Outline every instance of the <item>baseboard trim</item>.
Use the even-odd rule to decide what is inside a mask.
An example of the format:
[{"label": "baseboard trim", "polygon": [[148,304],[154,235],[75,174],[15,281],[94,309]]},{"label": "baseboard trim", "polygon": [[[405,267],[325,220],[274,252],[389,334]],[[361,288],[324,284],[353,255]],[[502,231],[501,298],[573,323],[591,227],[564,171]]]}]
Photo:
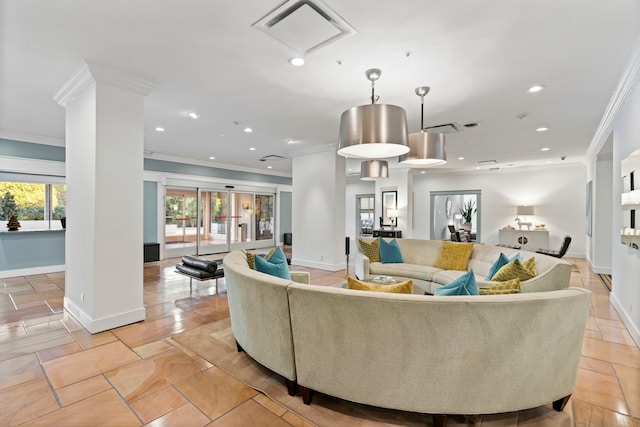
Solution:
[{"label": "baseboard trim", "polygon": [[628,330],[635,342],[638,347],[640,347],[640,329],[633,322],[631,318],[613,292],[610,292],[610,302],[614,307],[620,316]]},{"label": "baseboard trim", "polygon": [[34,275],[51,273],[58,272],[62,272],[66,271],[66,265],[51,265],[53,266],[34,267],[30,268],[9,270],[0,271],[0,279],[6,278],[28,276]]},{"label": "baseboard trim", "polygon": [[126,312],[119,313],[106,317],[94,319],[79,306],[70,299],[65,296],[64,301],[64,308],[83,326],[92,334],[145,320],[146,316],[146,311],[144,307]]},{"label": "baseboard trim", "polygon": [[342,262],[338,264],[333,264],[321,262],[317,262],[299,259],[291,259],[291,264],[295,266],[300,266],[318,269],[335,272],[346,268],[346,262]]}]

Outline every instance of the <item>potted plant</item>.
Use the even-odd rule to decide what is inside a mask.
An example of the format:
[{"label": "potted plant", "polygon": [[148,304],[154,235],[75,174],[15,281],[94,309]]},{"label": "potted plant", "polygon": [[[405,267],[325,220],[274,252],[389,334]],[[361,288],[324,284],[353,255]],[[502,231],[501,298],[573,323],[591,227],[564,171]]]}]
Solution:
[{"label": "potted plant", "polygon": [[468,202],[463,204],[463,206],[459,208],[459,212],[463,217],[465,222],[461,226],[461,228],[469,232],[471,231],[471,222],[473,214],[476,213],[477,210],[475,206],[475,201],[469,200]]}]

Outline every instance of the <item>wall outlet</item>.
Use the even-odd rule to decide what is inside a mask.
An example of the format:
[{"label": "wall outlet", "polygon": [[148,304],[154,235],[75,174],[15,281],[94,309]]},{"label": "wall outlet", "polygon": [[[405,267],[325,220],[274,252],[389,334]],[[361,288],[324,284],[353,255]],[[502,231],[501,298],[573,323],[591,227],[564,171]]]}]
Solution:
[{"label": "wall outlet", "polygon": [[80,296],[80,300],[83,305],[85,301],[84,292],[81,292]]}]

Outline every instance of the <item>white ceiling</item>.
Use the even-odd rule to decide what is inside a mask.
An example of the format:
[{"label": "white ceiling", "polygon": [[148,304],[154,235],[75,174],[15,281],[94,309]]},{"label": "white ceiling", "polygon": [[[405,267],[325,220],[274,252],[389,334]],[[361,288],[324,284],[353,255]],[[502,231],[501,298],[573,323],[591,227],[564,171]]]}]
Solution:
[{"label": "white ceiling", "polygon": [[[480,126],[447,135],[448,164],[440,168],[474,168],[477,161],[494,159],[502,169],[562,161],[581,161],[612,94],[640,29],[640,3],[635,0],[446,0],[325,0],[326,4],[357,31],[307,55],[304,67],[293,67],[286,61],[297,53],[251,25],[280,4],[280,0],[55,0],[0,0],[0,136],[62,144],[64,139],[64,110],[51,98],[86,59],[156,83],[157,87],[145,100],[145,148],[153,157],[177,156],[211,164],[250,169],[290,175],[292,156],[336,144],[341,112],[353,106],[369,103],[370,84],[363,74],[367,68],[382,68],[382,76],[375,86],[381,103],[400,105],[407,110],[410,131],[417,131],[420,124],[420,98],[413,93],[416,86],[429,85],[432,91],[425,97],[425,126],[477,122]],[[287,160],[261,163],[260,156],[283,155]],[[546,85],[545,91],[529,95],[525,89],[534,84]],[[185,117],[190,110],[202,115],[197,121]],[[251,135],[242,131],[245,125],[255,129]],[[550,129],[543,133],[534,130],[542,125]],[[167,129],[163,134],[154,130],[158,125]]]}]

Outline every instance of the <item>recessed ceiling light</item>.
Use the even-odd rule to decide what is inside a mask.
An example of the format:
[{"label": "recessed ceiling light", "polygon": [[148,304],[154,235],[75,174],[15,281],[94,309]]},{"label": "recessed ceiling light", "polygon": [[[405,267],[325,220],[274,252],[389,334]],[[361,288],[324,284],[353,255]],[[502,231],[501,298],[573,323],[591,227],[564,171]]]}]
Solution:
[{"label": "recessed ceiling light", "polygon": [[187,116],[195,120],[196,119],[197,119],[201,116],[195,112],[189,112],[185,114],[187,115]]},{"label": "recessed ceiling light", "polygon": [[543,147],[545,148],[541,148],[541,151],[548,151],[551,149],[548,147]]},{"label": "recessed ceiling light", "polygon": [[215,158],[216,157],[212,156],[208,158],[211,160],[215,160]]},{"label": "recessed ceiling light", "polygon": [[254,147],[250,147],[249,150],[252,151],[256,151],[256,148]]},{"label": "recessed ceiling light", "polygon": [[161,127],[156,127],[155,130],[159,132],[164,132],[165,130],[165,128]]},{"label": "recessed ceiling light", "polygon": [[268,169],[272,169],[272,166],[267,166]]},{"label": "recessed ceiling light", "polygon": [[245,127],[244,130],[244,132],[249,133],[253,132],[253,129],[250,127]]},{"label": "recessed ceiling light", "polygon": [[294,66],[300,66],[304,65],[305,61],[304,58],[300,57],[293,57],[288,60],[289,63]]},{"label": "recessed ceiling light", "polygon": [[288,139],[286,140],[287,144],[295,144],[297,141],[293,139]]},{"label": "recessed ceiling light", "polygon": [[541,91],[546,87],[543,85],[534,85],[527,89],[528,94],[529,93],[536,93]]},{"label": "recessed ceiling light", "polygon": [[540,127],[536,128],[536,131],[539,132],[544,132],[548,130],[548,128],[546,127]]},{"label": "recessed ceiling light", "polygon": [[422,174],[425,174],[427,172],[423,170],[424,171],[419,172]]},{"label": "recessed ceiling light", "polygon": [[458,157],[458,160],[464,160],[464,157]]}]

